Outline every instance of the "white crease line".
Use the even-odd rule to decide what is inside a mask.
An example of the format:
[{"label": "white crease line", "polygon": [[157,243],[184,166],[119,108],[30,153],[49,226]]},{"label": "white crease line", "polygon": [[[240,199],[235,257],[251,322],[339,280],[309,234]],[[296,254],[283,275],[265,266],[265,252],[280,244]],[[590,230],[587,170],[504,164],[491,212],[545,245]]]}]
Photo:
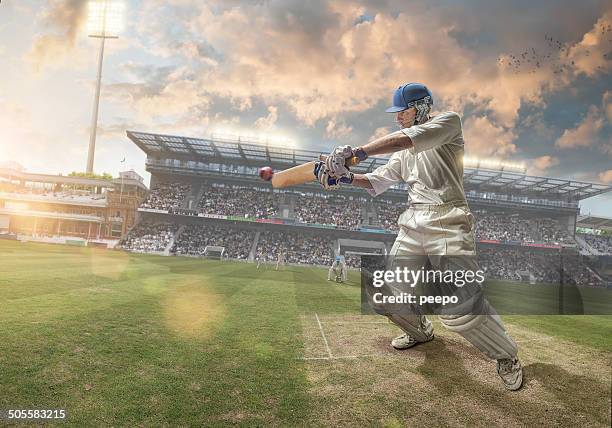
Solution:
[{"label": "white crease line", "polygon": [[549,341],[555,339],[554,337],[540,337],[542,338],[538,338],[519,340],[515,340],[516,343],[535,342],[544,342]]},{"label": "white crease line", "polygon": [[329,324],[388,324],[392,325],[392,323],[383,321],[384,322],[378,321],[325,321]]},{"label": "white crease line", "polygon": [[329,360],[350,359],[354,359],[370,357],[381,357],[384,355],[376,354],[368,354],[364,355],[356,355],[342,356],[320,357],[301,357],[297,358],[300,360]]},{"label": "white crease line", "polygon": [[321,323],[317,314],[316,312],[315,314],[316,320],[317,320],[320,331],[325,344],[326,349],[328,353],[329,358],[332,358],[332,354],[330,349]]}]

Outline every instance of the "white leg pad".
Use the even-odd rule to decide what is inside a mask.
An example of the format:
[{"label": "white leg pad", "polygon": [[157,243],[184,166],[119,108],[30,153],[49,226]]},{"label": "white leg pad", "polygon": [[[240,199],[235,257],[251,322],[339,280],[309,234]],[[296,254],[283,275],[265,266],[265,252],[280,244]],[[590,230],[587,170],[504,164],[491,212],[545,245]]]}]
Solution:
[{"label": "white leg pad", "polygon": [[504,329],[503,322],[497,313],[483,315],[440,316],[440,319],[444,326],[450,330],[458,333],[480,350],[492,359],[514,358],[518,352],[517,344],[510,337]]}]

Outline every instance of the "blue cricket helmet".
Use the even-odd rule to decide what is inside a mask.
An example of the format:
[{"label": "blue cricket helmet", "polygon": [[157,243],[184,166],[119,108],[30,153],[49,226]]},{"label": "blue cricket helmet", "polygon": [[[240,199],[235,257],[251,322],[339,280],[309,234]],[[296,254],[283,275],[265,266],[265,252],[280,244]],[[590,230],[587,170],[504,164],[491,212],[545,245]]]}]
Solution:
[{"label": "blue cricket helmet", "polygon": [[433,97],[431,92],[425,85],[418,83],[408,83],[401,86],[394,92],[393,99],[393,105],[385,111],[389,113],[396,113],[407,109],[411,107],[416,107],[417,104],[422,104],[433,105]]}]

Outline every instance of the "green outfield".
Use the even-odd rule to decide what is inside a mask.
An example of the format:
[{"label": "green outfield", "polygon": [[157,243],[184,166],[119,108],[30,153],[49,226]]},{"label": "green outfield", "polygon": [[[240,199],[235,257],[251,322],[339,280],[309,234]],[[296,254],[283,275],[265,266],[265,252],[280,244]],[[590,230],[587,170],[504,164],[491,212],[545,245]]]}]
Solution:
[{"label": "green outfield", "polygon": [[388,343],[398,330],[379,316],[360,316],[358,274],[351,275],[349,284],[337,285],[326,281],[325,269],[288,267],[277,273],[272,266],[256,269],[254,264],[129,254],[117,251],[0,241],[0,409],[67,409],[69,426],[222,426],[235,424],[249,426],[381,426],[500,425],[610,426],[610,371],[612,316],[504,316],[509,331],[519,344],[526,381],[522,391],[506,392],[495,372],[495,366],[460,337],[444,330],[436,320],[436,340],[404,352],[391,350]]}]

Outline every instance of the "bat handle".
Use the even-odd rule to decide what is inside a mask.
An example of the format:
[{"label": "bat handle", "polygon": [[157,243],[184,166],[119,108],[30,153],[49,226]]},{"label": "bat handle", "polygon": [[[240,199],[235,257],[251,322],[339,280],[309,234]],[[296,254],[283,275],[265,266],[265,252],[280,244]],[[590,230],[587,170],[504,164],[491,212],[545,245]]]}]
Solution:
[{"label": "bat handle", "polygon": [[359,164],[360,161],[358,157],[356,156],[352,156],[352,157],[347,159],[345,163],[346,166],[348,167],[353,166]]},{"label": "bat handle", "polygon": [[[360,162],[359,158],[357,156],[353,156],[349,158],[348,158],[345,163],[345,166],[350,167],[359,164]],[[319,160],[321,161],[325,161],[327,158],[327,156],[322,154],[319,156]]]}]

